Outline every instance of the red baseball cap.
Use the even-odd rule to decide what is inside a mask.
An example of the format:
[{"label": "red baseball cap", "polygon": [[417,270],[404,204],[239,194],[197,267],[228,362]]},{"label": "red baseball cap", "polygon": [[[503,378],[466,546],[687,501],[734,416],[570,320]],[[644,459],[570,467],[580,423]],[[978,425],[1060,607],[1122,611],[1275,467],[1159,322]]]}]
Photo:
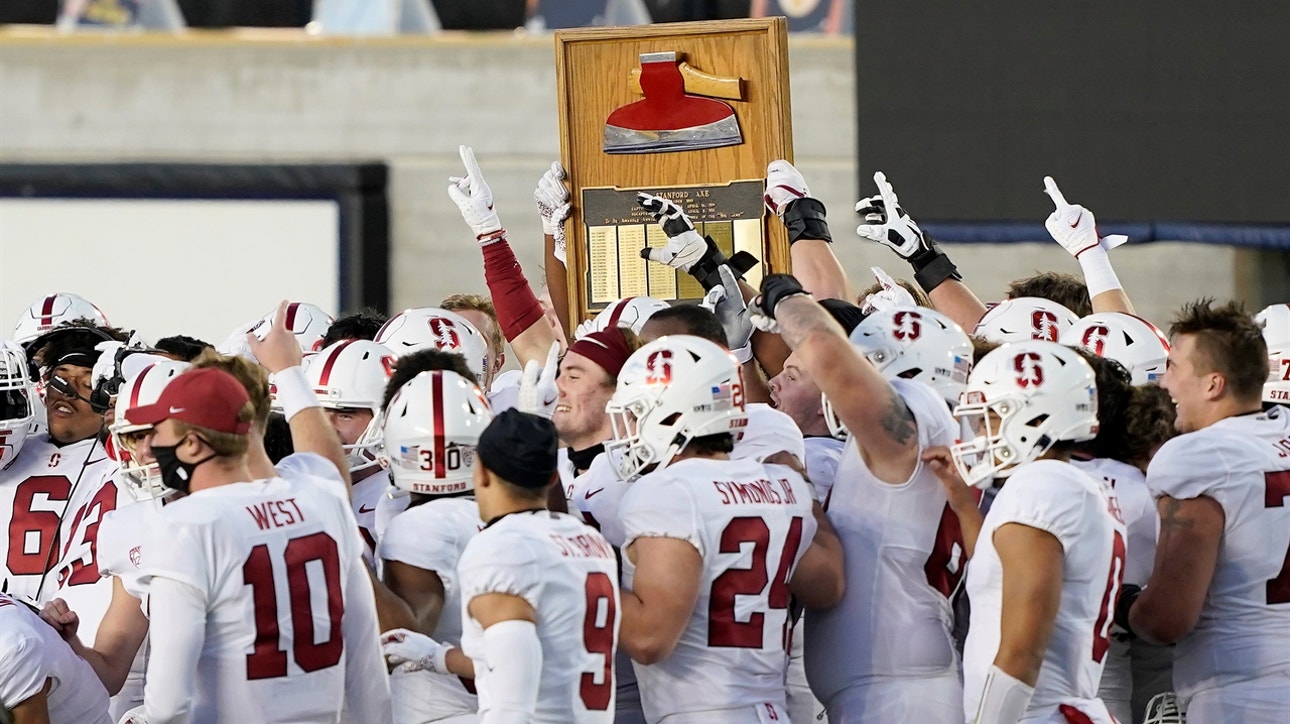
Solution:
[{"label": "red baseball cap", "polygon": [[125,416],[132,424],[153,425],[167,419],[174,419],[189,424],[224,433],[243,435],[249,431],[250,421],[239,421],[239,412],[249,400],[246,390],[233,376],[218,368],[202,368],[187,371],[179,375],[166,386],[156,403],[129,409]]}]

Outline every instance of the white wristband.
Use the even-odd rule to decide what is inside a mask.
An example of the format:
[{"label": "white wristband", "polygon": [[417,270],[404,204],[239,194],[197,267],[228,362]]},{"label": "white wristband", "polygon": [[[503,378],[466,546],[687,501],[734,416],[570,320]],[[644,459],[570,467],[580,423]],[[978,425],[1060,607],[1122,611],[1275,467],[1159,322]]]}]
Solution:
[{"label": "white wristband", "polygon": [[1100,247],[1085,250],[1078,258],[1089,294],[1090,300],[1103,293],[1123,288],[1110,262],[1108,253]]},{"label": "white wristband", "polygon": [[302,366],[298,365],[279,372],[270,376],[270,380],[273,386],[277,404],[283,408],[284,415],[288,422],[298,413],[302,410],[321,406],[306,377]]},{"label": "white wristband", "polygon": [[987,675],[973,724],[1015,724],[1024,716],[1034,691],[1034,687],[1030,686],[992,665]]}]

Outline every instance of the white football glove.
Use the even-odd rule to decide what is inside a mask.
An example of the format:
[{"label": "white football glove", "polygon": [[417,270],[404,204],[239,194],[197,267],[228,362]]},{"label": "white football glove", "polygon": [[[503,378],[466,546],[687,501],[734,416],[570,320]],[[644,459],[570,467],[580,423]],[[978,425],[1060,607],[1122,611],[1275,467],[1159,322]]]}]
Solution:
[{"label": "white football glove", "polygon": [[517,407],[521,412],[533,414],[550,419],[559,396],[559,391],[555,381],[559,364],[560,343],[555,340],[550,348],[544,365],[539,368],[537,360],[529,360],[523,370],[518,396]]},{"label": "white football glove", "polygon": [[1045,227],[1053,238],[1078,260],[1085,251],[1100,247],[1106,252],[1128,241],[1128,237],[1124,235],[1109,235],[1105,237],[1098,237],[1095,218],[1091,211],[1081,206],[1068,203],[1052,177],[1046,176],[1044,180],[1046,192],[1055,205],[1055,209],[1045,222]]},{"label": "white football glove", "polygon": [[862,302],[862,310],[865,315],[898,307],[914,307],[918,305],[912,294],[902,287],[880,267],[871,267],[871,271],[882,287],[881,291],[866,296]]},{"label": "white football glove", "polygon": [[541,216],[544,233],[553,237],[555,242],[554,254],[561,262],[566,264],[566,236],[565,223],[571,211],[570,195],[563,182],[566,172],[558,161],[552,163],[550,168],[543,174],[534,192],[534,198]]},{"label": "white football glove", "polygon": [[762,298],[759,295],[748,308],[748,319],[756,329],[764,333],[779,334],[782,332],[782,328],[774,318],[766,313],[761,307]]},{"label": "white football glove", "polygon": [[791,164],[785,160],[777,160],[770,163],[767,168],[766,189],[764,196],[765,205],[772,213],[781,216],[789,203],[798,199],[810,196],[810,191],[801,173]]},{"label": "white football glove", "polygon": [[857,227],[856,233],[863,238],[878,242],[890,248],[903,258],[909,260],[922,252],[930,251],[930,245],[918,226],[901,207],[893,187],[887,180],[884,173],[880,171],[873,175],[879,194],[860,201],[856,205],[856,211],[864,215],[866,223]]},{"label": "white football glove", "polygon": [[382,653],[391,671],[397,670],[407,673],[418,671],[428,671],[436,674],[451,675],[446,664],[447,652],[455,647],[451,645],[440,643],[427,636],[407,629],[400,628],[384,632],[381,636]]},{"label": "white football glove", "polygon": [[117,724],[148,724],[148,720],[146,714],[146,707],[142,705],[126,711],[119,720]]},{"label": "white football glove", "polygon": [[637,202],[654,217],[668,237],[668,242],[662,247],[647,248],[647,259],[686,271],[703,258],[707,250],[707,241],[697,233],[693,224],[678,205],[669,200],[641,192],[637,194]]},{"label": "white football glove", "polygon": [[492,192],[483,177],[472,149],[462,144],[458,150],[466,171],[465,177],[449,177],[448,195],[458,207],[463,218],[475,234],[478,240],[491,242],[502,229],[498,215],[494,209]]},{"label": "white football glove", "polygon": [[751,338],[755,329],[747,306],[743,299],[737,280],[732,270],[725,264],[718,269],[723,284],[710,290],[705,297],[703,306],[708,307],[715,315],[722,326],[726,336],[729,348],[741,364],[749,361],[752,357]]}]

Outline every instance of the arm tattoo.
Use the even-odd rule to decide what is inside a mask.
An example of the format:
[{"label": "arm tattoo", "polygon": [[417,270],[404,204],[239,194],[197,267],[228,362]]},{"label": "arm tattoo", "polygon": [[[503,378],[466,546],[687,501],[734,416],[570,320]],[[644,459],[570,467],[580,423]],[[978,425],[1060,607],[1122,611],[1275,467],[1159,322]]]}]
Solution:
[{"label": "arm tattoo", "polygon": [[917,433],[917,427],[911,411],[897,392],[893,388],[890,392],[889,405],[880,420],[881,427],[891,439],[903,445],[907,444]]},{"label": "arm tattoo", "polygon": [[1162,531],[1166,529],[1181,530],[1192,530],[1195,525],[1195,520],[1189,517],[1184,517],[1182,513],[1182,504],[1179,500],[1167,497],[1161,498],[1160,523]]},{"label": "arm tattoo", "polygon": [[780,323],[782,336],[791,349],[798,349],[813,332],[826,331],[847,338],[841,328],[832,318],[826,310],[808,297],[799,296],[786,299],[776,310],[776,320]]}]

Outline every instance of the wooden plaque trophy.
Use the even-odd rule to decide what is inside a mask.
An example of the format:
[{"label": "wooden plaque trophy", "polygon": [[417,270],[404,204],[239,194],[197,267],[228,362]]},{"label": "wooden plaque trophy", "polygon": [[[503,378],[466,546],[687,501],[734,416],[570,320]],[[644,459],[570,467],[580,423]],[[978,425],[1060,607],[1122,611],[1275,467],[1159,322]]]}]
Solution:
[{"label": "wooden plaque trophy", "polygon": [[646,295],[670,301],[701,299],[704,291],[690,275],[640,257],[643,247],[664,245],[667,239],[652,217],[635,202],[640,190],[671,199],[684,209],[700,234],[712,238],[728,258],[743,250],[762,262],[744,275],[755,287],[764,273],[790,270],[786,230],[779,223],[769,224],[762,197],[767,163],[779,158],[792,160],[786,21],[782,17],[614,28],[589,28],[555,32],[562,162],[568,173],[573,203],[567,249],[570,330],[621,297]]}]

